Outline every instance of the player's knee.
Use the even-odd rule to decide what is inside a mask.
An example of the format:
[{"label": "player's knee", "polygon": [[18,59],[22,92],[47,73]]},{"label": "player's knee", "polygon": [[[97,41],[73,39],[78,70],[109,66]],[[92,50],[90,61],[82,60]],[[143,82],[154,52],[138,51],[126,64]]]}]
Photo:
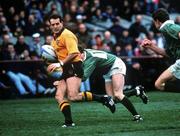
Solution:
[{"label": "player's knee", "polygon": [[159,89],[160,91],[160,85],[158,81],[156,81],[154,85],[156,89]]},{"label": "player's knee", "polygon": [[77,101],[76,96],[74,95],[68,95],[68,99],[71,101]]},{"label": "player's knee", "polygon": [[61,95],[56,94],[55,97],[56,101],[59,102],[63,101],[63,97],[62,99]]},{"label": "player's knee", "polygon": [[164,86],[165,84],[158,81],[156,81],[154,85],[156,89],[160,90],[164,90]]},{"label": "player's knee", "polygon": [[124,94],[122,93],[114,93],[114,97],[117,99],[121,101],[124,97]]}]

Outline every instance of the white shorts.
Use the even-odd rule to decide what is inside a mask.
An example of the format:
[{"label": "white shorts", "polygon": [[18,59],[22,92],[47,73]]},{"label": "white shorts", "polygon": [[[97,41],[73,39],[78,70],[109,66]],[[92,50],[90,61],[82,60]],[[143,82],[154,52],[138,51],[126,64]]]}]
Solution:
[{"label": "white shorts", "polygon": [[111,68],[107,74],[103,75],[103,77],[105,80],[105,82],[110,82],[111,80],[112,75],[119,74],[127,75],[126,74],[126,65],[125,64],[121,59],[117,57],[114,63]]},{"label": "white shorts", "polygon": [[176,62],[168,68],[173,75],[178,79],[180,79],[180,59],[176,60]]}]

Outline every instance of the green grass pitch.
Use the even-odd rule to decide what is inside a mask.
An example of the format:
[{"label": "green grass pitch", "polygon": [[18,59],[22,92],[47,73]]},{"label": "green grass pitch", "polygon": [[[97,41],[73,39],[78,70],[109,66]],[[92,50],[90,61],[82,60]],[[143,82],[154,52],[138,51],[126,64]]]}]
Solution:
[{"label": "green grass pitch", "polygon": [[117,109],[115,113],[111,114],[109,110],[105,107],[100,104],[95,102],[87,103],[88,102],[82,103],[80,102],[71,104],[74,121],[77,126],[73,128],[61,128],[61,124],[64,122],[63,116],[59,110],[56,102],[54,98],[25,99],[9,100],[0,100],[0,136],[180,136],[180,93],[154,92],[149,92],[148,94],[150,101],[147,105],[143,104],[141,100],[137,97],[132,97],[130,98],[134,104],[139,113],[143,116],[144,120],[143,122],[138,123],[131,121],[132,118],[130,114],[121,104],[117,104]]}]

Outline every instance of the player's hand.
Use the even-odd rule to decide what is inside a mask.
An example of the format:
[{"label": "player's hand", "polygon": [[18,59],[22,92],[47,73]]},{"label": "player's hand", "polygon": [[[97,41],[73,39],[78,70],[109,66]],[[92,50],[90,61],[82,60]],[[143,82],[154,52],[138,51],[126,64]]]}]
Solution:
[{"label": "player's hand", "polygon": [[140,46],[145,47],[143,48],[147,48],[151,46],[152,46],[152,41],[151,41],[148,39],[144,39],[141,44]]},{"label": "player's hand", "polygon": [[54,63],[50,64],[47,68],[48,73],[49,72],[53,72],[56,68],[61,67],[60,63]]},{"label": "player's hand", "polygon": [[53,84],[54,86],[58,86],[59,82],[60,81],[54,81]]}]

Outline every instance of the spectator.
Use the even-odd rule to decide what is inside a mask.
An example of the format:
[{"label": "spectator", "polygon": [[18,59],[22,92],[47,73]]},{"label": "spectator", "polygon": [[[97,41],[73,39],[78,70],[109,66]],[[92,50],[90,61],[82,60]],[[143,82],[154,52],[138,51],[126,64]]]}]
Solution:
[{"label": "spectator", "polygon": [[23,28],[23,27],[20,22],[19,14],[15,14],[13,17],[13,19],[11,23],[13,23],[9,26],[11,26],[11,31],[14,33],[17,27]]},{"label": "spectator", "polygon": [[41,36],[46,36],[51,34],[51,32],[49,28],[49,22],[46,18],[43,23],[41,25],[39,29],[39,32]]},{"label": "spectator", "polygon": [[8,50],[5,49],[7,49],[7,45],[12,42],[9,35],[7,34],[3,34],[2,38],[2,42],[1,47],[3,53],[4,53]]},{"label": "spectator", "polygon": [[113,24],[109,29],[110,32],[115,35],[116,41],[119,41],[119,39],[122,35],[122,33],[124,29],[121,25],[120,27],[120,18],[116,17],[117,18],[113,19]]},{"label": "spectator", "polygon": [[96,9],[94,13],[91,18],[91,19],[93,23],[100,22],[103,20],[102,12],[101,9],[97,8],[99,9]]},{"label": "spectator", "polygon": [[23,35],[23,29],[21,27],[17,27],[14,33],[15,38],[16,37],[20,37],[18,36]]},{"label": "spectator", "polygon": [[47,35],[45,38],[45,43],[43,44],[47,45],[51,45],[51,43],[53,39],[54,38],[50,35]]},{"label": "spectator", "polygon": [[123,47],[129,43],[132,43],[133,40],[132,37],[129,36],[129,31],[126,29],[124,29],[122,33],[122,36],[120,37],[118,42],[122,44],[122,48]]},{"label": "spectator", "polygon": [[76,22],[74,21],[76,21],[77,11],[77,4],[71,4],[69,7],[69,11],[66,13],[69,13],[71,15],[72,19],[72,21]]},{"label": "spectator", "polygon": [[41,13],[38,8],[38,4],[37,6],[38,3],[36,2],[32,2],[32,7],[30,9],[29,14],[35,15],[34,16],[36,20],[36,22],[38,22],[42,23],[43,22],[43,18]]},{"label": "spectator", "polygon": [[[20,95],[24,95],[28,94],[28,91],[26,90],[26,86],[30,92],[34,95],[37,93],[36,90],[36,81],[31,79],[29,76],[20,72],[17,72],[9,70],[5,72],[7,73],[6,74],[15,86],[20,94]],[[17,55],[13,44],[9,43],[7,47],[7,52],[6,56],[3,57],[5,61],[6,60],[19,60],[19,56]],[[40,84],[38,84],[38,89],[39,93],[44,93],[46,90],[47,89]]]},{"label": "spectator", "polygon": [[65,13],[64,18],[64,26],[70,30],[75,33],[79,30],[76,29],[78,29],[77,25],[72,19],[71,15],[69,13]]},{"label": "spectator", "polygon": [[130,21],[131,19],[132,13],[131,8],[132,4],[130,0],[122,0],[124,1],[119,1],[118,4],[119,7],[117,8],[119,8],[118,13],[118,15],[122,16],[121,17]]},{"label": "spectator", "polygon": [[31,60],[33,58],[31,58],[29,50],[25,50],[27,49],[23,50],[23,52],[21,54],[20,59],[23,60]]},{"label": "spectator", "polygon": [[62,4],[58,1],[60,0],[52,0],[48,2],[45,8],[45,14],[52,14],[54,10],[60,15],[63,16]]},{"label": "spectator", "polygon": [[148,33],[146,29],[142,24],[142,16],[140,15],[136,15],[135,19],[135,23],[132,24],[129,29],[130,34],[131,38],[132,36],[135,40],[138,36],[139,38],[140,33],[142,33],[146,34],[147,37],[148,35]]},{"label": "spectator", "polygon": [[21,10],[23,11],[20,11],[19,16],[19,22],[22,29],[25,29],[26,23],[26,17],[27,13],[26,15],[25,11]]},{"label": "spectator", "polygon": [[110,49],[112,51],[113,48],[115,43],[114,42],[112,39],[113,38],[110,31],[106,31],[105,30],[104,35],[103,43],[107,45]]},{"label": "spectator", "polygon": [[32,36],[33,40],[32,44],[30,46],[30,50],[34,59],[39,59],[41,56],[41,47],[43,44],[41,40],[40,34],[38,33],[34,33]]},{"label": "spectator", "polygon": [[103,20],[107,21],[108,20],[112,21],[116,16],[116,15],[112,7],[108,5],[106,8],[105,12],[102,13],[103,19]]},{"label": "spectator", "polygon": [[3,16],[1,17],[0,18],[0,36],[2,36],[2,34],[7,33],[7,30],[10,30],[9,26],[7,25],[7,21],[5,17]]},{"label": "spectator", "polygon": [[13,44],[11,43],[7,43],[5,48],[6,52],[3,54],[3,60],[18,60],[19,59],[18,55],[17,55]]},{"label": "spectator", "polygon": [[85,48],[89,48],[90,46],[91,36],[88,32],[86,25],[83,23],[82,23],[78,25],[78,32],[76,34],[77,38],[78,36],[79,44]]},{"label": "spectator", "polygon": [[92,45],[92,49],[96,49],[100,50],[103,49],[103,44],[102,39],[100,34],[97,34],[94,38],[93,40],[94,44]]},{"label": "spectator", "polygon": [[148,33],[146,29],[142,24],[142,16],[140,15],[136,15],[135,19],[135,23],[134,23],[130,26],[129,31],[130,36],[134,39],[133,48],[134,49],[137,45],[137,40],[136,42],[137,39],[140,35],[142,33],[146,34],[147,37],[148,35]]},{"label": "spectator", "polygon": [[117,56],[117,57],[126,56],[126,51],[125,53],[124,48],[121,48],[123,47],[119,44],[116,44],[113,49],[113,54]]},{"label": "spectator", "polygon": [[24,51],[25,50],[30,51],[29,48],[29,46],[25,43],[24,36],[25,35],[19,35],[18,38],[17,42],[14,47],[17,54],[17,55],[21,55]]},{"label": "spectator", "polygon": [[134,0],[132,6],[132,13],[135,14],[142,14],[142,12],[144,4],[143,0]]},{"label": "spectator", "polygon": [[40,24],[38,22],[37,23],[35,18],[34,15],[30,14],[28,17],[28,20],[26,24],[26,29],[24,31],[25,35],[30,36],[31,36],[35,33],[39,31],[39,28]]},{"label": "spectator", "polygon": [[145,0],[146,6],[145,5],[146,9],[146,13],[147,15],[151,15],[152,12],[158,9],[159,4],[160,0]]},{"label": "spectator", "polygon": [[97,9],[101,9],[101,7],[100,3],[101,5],[100,0],[94,0],[90,10],[91,14],[94,15],[94,14]]},{"label": "spectator", "polygon": [[8,26],[14,25],[11,23],[13,23],[13,19],[16,13],[16,10],[14,6],[11,6],[6,14],[7,22]]},{"label": "spectator", "polygon": [[77,10],[77,15],[81,15],[84,23],[85,20],[87,20],[87,16],[85,10],[83,6],[79,6]]}]

